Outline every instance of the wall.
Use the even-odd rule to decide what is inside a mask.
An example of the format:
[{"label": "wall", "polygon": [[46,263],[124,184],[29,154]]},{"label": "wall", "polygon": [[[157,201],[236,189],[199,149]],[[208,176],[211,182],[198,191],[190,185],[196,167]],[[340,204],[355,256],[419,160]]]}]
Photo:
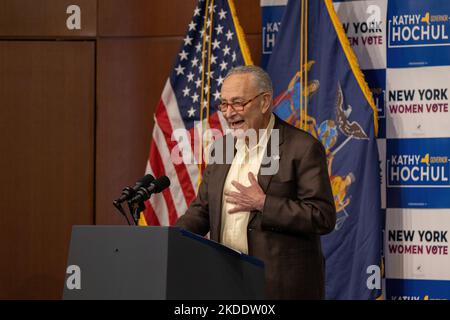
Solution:
[{"label": "wall", "polygon": [[[75,224],[124,224],[124,220],[114,211],[111,202],[120,193],[121,189],[143,175],[149,150],[153,121],[153,113],[195,7],[195,0],[179,0],[153,1],[141,0],[3,0],[0,4],[0,140],[0,167],[2,169],[0,191],[0,299],[61,299],[71,226]],[[238,13],[255,62],[259,63],[261,45],[259,0],[235,0]],[[66,9],[71,3],[81,7],[82,30],[68,30],[66,26]]]},{"label": "wall", "polygon": [[[97,180],[96,201],[97,224],[124,224],[123,218],[113,212],[111,201],[126,185],[133,184],[144,172],[148,155],[153,123],[153,111],[159,100],[165,82],[170,72],[195,7],[195,1],[178,0],[151,2],[144,0],[125,1],[119,0],[99,0],[99,6],[98,75],[98,102],[96,182]],[[259,63],[261,48],[260,21],[260,9],[258,0],[235,1],[242,26],[247,34],[247,38],[255,63]]]}]

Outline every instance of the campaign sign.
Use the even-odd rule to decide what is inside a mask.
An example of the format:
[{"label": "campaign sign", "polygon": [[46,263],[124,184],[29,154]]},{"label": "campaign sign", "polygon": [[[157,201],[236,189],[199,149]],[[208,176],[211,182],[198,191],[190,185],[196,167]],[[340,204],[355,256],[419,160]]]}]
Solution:
[{"label": "campaign sign", "polygon": [[446,138],[438,138],[430,139],[425,138],[421,139],[386,139],[386,174],[387,208],[450,208],[450,165],[449,161],[450,153],[450,139]]},{"label": "campaign sign", "polygon": [[388,67],[395,68],[425,66],[437,66],[450,64],[450,22],[449,18],[450,10],[450,1],[446,0],[389,0],[388,3],[387,21],[388,25],[387,54],[387,61]]}]

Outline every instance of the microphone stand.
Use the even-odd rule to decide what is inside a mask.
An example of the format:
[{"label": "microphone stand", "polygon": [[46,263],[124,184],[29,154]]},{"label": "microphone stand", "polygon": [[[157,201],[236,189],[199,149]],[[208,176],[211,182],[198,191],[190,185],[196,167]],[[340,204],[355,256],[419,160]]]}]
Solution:
[{"label": "microphone stand", "polygon": [[144,211],[146,208],[144,201],[140,202],[131,203],[131,201],[128,201],[129,212],[130,212],[136,225],[138,225],[138,222],[140,217],[140,213]]},{"label": "microphone stand", "polygon": [[127,216],[127,215],[123,209],[121,205],[118,201],[113,201],[113,204],[118,211],[126,218],[128,225],[132,225],[131,224]]}]

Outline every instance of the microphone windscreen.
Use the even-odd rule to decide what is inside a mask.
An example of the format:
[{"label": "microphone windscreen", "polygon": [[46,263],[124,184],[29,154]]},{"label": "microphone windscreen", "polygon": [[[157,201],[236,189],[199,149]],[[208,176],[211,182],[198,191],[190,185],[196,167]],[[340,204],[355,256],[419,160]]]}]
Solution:
[{"label": "microphone windscreen", "polygon": [[168,177],[166,176],[162,176],[160,177],[154,181],[155,187],[155,192],[159,193],[165,189],[170,186],[170,181]]},{"label": "microphone windscreen", "polygon": [[145,176],[141,178],[138,182],[139,187],[142,187],[147,188],[150,184],[150,183],[154,181],[156,179],[150,174],[146,174]]}]

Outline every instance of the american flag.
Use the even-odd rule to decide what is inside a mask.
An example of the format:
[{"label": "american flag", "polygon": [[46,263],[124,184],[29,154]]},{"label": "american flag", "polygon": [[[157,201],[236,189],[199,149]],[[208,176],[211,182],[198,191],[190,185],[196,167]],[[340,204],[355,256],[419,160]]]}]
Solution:
[{"label": "american flag", "polygon": [[[158,177],[164,175],[168,176],[171,182],[170,188],[158,194],[154,194],[150,200],[146,202],[146,210],[141,214],[140,225],[173,225],[180,215],[184,214],[196,194],[204,165],[198,163],[202,158],[203,141],[198,153],[192,140],[195,135],[202,137],[207,128],[213,128],[224,132],[226,124],[222,116],[214,107],[220,100],[220,89],[225,76],[231,68],[235,66],[252,64],[248,48],[245,42],[244,35],[238,21],[233,0],[199,0],[196,7],[171,73],[167,80],[155,113],[155,122],[146,173]],[[173,131],[186,128],[192,138],[188,142],[181,145],[172,137]],[[198,161],[173,161],[172,154],[177,154],[179,149]]]}]

